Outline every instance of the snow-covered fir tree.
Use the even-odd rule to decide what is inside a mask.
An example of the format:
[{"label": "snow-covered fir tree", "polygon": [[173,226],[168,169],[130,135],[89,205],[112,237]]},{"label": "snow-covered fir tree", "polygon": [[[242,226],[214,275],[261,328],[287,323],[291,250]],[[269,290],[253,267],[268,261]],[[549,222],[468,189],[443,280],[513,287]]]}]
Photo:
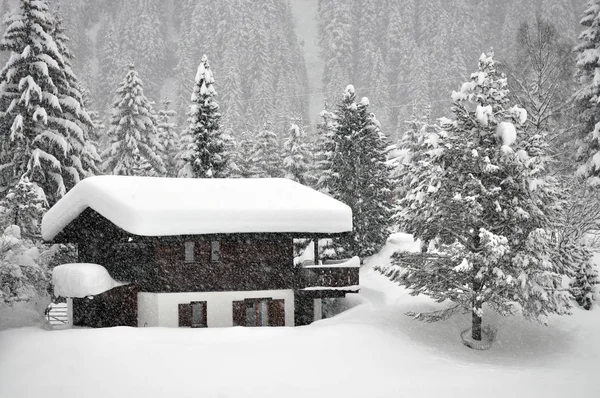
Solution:
[{"label": "snow-covered fir tree", "polygon": [[387,140],[380,130],[379,122],[368,112],[369,102],[367,98],[362,98],[357,104],[353,85],[349,85],[336,109],[336,114],[332,150],[327,156],[331,168],[327,183],[330,195],[348,205],[353,211],[353,232],[350,236],[338,239],[347,254],[363,257],[376,253],[383,245],[389,235],[390,219],[392,214],[391,197],[390,168],[386,162],[388,144]]},{"label": "snow-covered fir tree", "polygon": [[40,231],[42,217],[47,208],[44,192],[34,183],[30,182],[27,176],[23,176],[16,186],[10,189],[7,195],[0,203],[0,227],[3,228],[10,225],[15,225],[19,227],[22,235],[27,238],[32,239],[40,237],[41,229]]},{"label": "snow-covered fir tree", "polygon": [[577,102],[577,109],[581,126],[581,134],[584,138],[578,156],[583,163],[578,170],[579,175],[588,179],[589,183],[593,185],[600,185],[600,85],[598,80],[600,76],[600,0],[589,0],[583,17],[580,22],[584,29],[579,36],[577,45],[574,49],[577,53],[577,76],[580,86],[576,96]]},{"label": "snow-covered fir tree", "polygon": [[320,114],[322,121],[317,124],[317,131],[315,160],[312,167],[310,179],[314,185],[314,188],[324,193],[330,194],[330,182],[332,182],[332,178],[331,159],[336,147],[336,141],[334,140],[336,128],[336,114],[326,108]]},{"label": "snow-covered fir tree", "polygon": [[179,177],[217,178],[226,176],[227,172],[226,168],[228,161],[225,157],[224,143],[219,124],[220,118],[219,107],[214,98],[217,94],[214,87],[214,78],[207,58],[204,54],[195,76],[195,83],[192,95],[188,121],[189,125],[183,135],[181,151],[179,155],[181,166]]},{"label": "snow-covered fir tree", "polygon": [[0,178],[3,192],[16,185],[24,174],[43,189],[49,203],[53,203],[82,178],[92,174],[99,159],[94,146],[87,135],[92,123],[84,107],[80,87],[70,67],[70,56],[66,47],[66,38],[60,24],[50,12],[46,1],[20,0],[18,12],[7,19],[8,26],[0,44],[0,50],[10,52],[10,58],[0,73],[0,121],[2,136],[0,143]]},{"label": "snow-covered fir tree", "polygon": [[176,131],[176,124],[172,121],[176,116],[176,112],[170,108],[172,101],[165,97],[162,102],[162,109],[159,110],[157,116],[157,135],[158,141],[162,149],[161,151],[163,162],[167,171],[167,176],[176,178],[178,170],[176,156],[180,148],[179,137]]},{"label": "snow-covered fir tree", "polygon": [[106,173],[118,175],[166,175],[166,170],[160,152],[161,148],[157,138],[156,118],[151,104],[144,94],[142,82],[132,63],[125,78],[120,84],[117,90],[117,97],[114,103],[108,134],[111,141],[109,148],[103,151],[104,167]]},{"label": "snow-covered fir tree", "polygon": [[288,136],[284,143],[284,152],[283,165],[286,178],[296,181],[302,184],[306,185],[307,181],[307,173],[309,169],[311,155],[306,138],[306,134],[303,128],[296,123],[292,123],[288,131]]},{"label": "snow-covered fir tree", "polygon": [[[396,254],[394,266],[381,268],[384,273],[416,294],[425,294],[440,302],[450,299],[454,304],[446,310],[413,314],[418,319],[433,321],[446,318],[456,312],[472,312],[472,340],[482,340],[482,321],[484,310],[489,308],[503,315],[522,313],[525,317],[546,323],[549,313],[568,314],[571,296],[561,286],[562,277],[572,272],[554,260],[558,257],[558,247],[554,239],[557,229],[556,217],[561,208],[556,181],[544,171],[547,163],[543,136],[528,136],[521,130],[526,122],[526,111],[508,103],[506,78],[496,72],[492,54],[480,56],[478,69],[453,97],[452,119],[442,119],[442,132],[429,136],[422,148],[423,156],[415,167],[415,178],[406,197],[400,201],[407,231],[419,239],[430,240],[436,245],[436,254],[428,254],[405,261],[406,255]],[[402,272],[396,272],[396,266],[402,266]]]},{"label": "snow-covered fir tree", "polygon": [[267,121],[263,127],[256,135],[254,141],[249,165],[250,167],[249,173],[254,177],[265,178],[276,178],[283,177],[283,166],[280,148],[277,135],[272,130],[272,125]]}]

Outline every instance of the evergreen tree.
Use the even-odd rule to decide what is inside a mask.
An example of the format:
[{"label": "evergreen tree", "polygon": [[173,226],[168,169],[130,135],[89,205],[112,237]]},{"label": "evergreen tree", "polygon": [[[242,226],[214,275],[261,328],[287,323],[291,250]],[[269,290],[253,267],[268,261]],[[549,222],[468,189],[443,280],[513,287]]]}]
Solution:
[{"label": "evergreen tree", "polygon": [[37,185],[29,181],[28,177],[23,176],[15,187],[11,188],[6,196],[0,203],[0,225],[3,228],[10,225],[15,225],[19,227],[23,236],[29,239],[39,238],[41,233],[41,223],[42,217],[47,208],[47,204],[43,193]]},{"label": "evergreen tree", "polygon": [[284,144],[284,152],[283,165],[286,178],[293,180],[305,185],[307,184],[307,173],[309,168],[310,156],[310,152],[308,148],[308,144],[305,142],[306,136],[304,129],[295,123],[292,123],[288,132],[288,136]]},{"label": "evergreen tree", "polygon": [[546,323],[549,313],[566,314],[570,308],[569,294],[561,288],[562,276],[571,273],[554,260],[558,255],[554,238],[560,206],[556,181],[544,172],[547,162],[543,136],[526,136],[521,130],[527,116],[521,108],[509,106],[505,78],[496,72],[492,55],[481,55],[477,72],[471,75],[471,80],[463,85],[461,91],[453,93],[453,118],[442,120],[443,131],[428,138],[407,196],[400,201],[407,231],[419,239],[434,241],[438,254],[428,254],[406,261],[404,255],[396,256],[395,263],[406,268],[400,273],[394,272],[393,267],[382,269],[386,275],[418,294],[427,294],[439,303],[449,299],[455,304],[447,310],[413,314],[415,318],[430,321],[444,319],[459,311],[472,312],[472,340],[482,340],[482,318],[485,304],[503,316],[520,312],[526,317]]},{"label": "evergreen tree", "polygon": [[386,163],[387,140],[380,131],[379,122],[368,111],[369,102],[366,97],[356,104],[354,87],[349,85],[341,102],[337,105],[332,150],[328,155],[331,169],[327,183],[331,195],[349,206],[353,213],[353,233],[348,237],[340,238],[339,242],[346,253],[363,257],[376,253],[384,244],[389,234],[391,211],[391,185],[389,179],[390,169]]},{"label": "evergreen tree", "polygon": [[210,178],[222,177],[226,175],[227,160],[225,156],[223,139],[219,127],[220,116],[219,107],[214,98],[217,94],[214,88],[214,79],[206,55],[204,55],[198,68],[192,95],[188,121],[189,125],[187,129],[183,134],[185,138],[180,156],[182,165],[179,175],[183,177]]},{"label": "evergreen tree", "polygon": [[250,159],[250,173],[253,177],[264,178],[278,178],[283,177],[283,167],[280,149],[277,136],[272,130],[271,124],[268,121],[261,130],[256,135],[252,151],[252,155]]},{"label": "evergreen tree", "polygon": [[577,156],[585,163],[578,168],[578,174],[588,179],[589,184],[600,185],[600,86],[597,81],[600,74],[600,61],[598,55],[600,48],[600,0],[588,0],[588,6],[580,22],[585,28],[579,36],[578,43],[575,49],[577,53],[577,76],[580,86],[576,96],[578,114],[581,127],[581,135],[585,138]]},{"label": "evergreen tree", "polygon": [[151,104],[144,94],[142,82],[132,64],[130,65],[128,73],[117,89],[117,97],[113,106],[113,111],[108,132],[111,142],[110,147],[103,152],[104,169],[108,174],[123,175],[163,175],[167,173],[160,155],[160,145],[157,139],[156,119]]},{"label": "evergreen tree", "polygon": [[176,117],[176,112],[170,109],[170,105],[172,101],[165,97],[162,102],[162,109],[158,111],[157,118],[157,139],[162,149],[161,153],[163,157],[163,162],[167,171],[167,176],[172,177],[176,177],[178,171],[176,157],[180,147],[179,138],[175,130],[177,125],[170,120]]},{"label": "evergreen tree", "polygon": [[316,189],[324,193],[331,195],[331,191],[334,178],[333,172],[331,166],[331,161],[336,148],[336,143],[335,138],[337,123],[337,118],[336,114],[328,110],[327,105],[320,115],[323,121],[317,125],[317,140],[316,145],[317,151],[312,172],[311,180],[314,181]]},{"label": "evergreen tree", "polygon": [[9,25],[0,43],[0,50],[11,52],[11,57],[0,73],[0,121],[3,137],[0,143],[1,178],[4,191],[14,186],[24,174],[42,188],[51,205],[82,178],[94,173],[94,164],[98,159],[95,149],[89,140],[88,131],[92,122],[82,105],[81,91],[76,79],[70,68],[66,46],[66,37],[50,12],[46,1],[19,0],[19,13],[14,14],[7,20]]}]

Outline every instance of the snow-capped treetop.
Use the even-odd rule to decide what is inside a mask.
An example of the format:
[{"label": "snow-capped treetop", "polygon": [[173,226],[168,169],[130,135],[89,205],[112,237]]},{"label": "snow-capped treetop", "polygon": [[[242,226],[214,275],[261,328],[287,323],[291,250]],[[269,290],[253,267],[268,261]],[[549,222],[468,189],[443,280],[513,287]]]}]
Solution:
[{"label": "snow-capped treetop", "polygon": [[220,119],[219,106],[214,98],[217,94],[214,88],[214,80],[207,57],[204,55],[198,68],[188,113],[188,126],[182,134],[180,151],[177,156],[180,169],[178,175],[182,177],[213,178],[227,176],[228,160],[224,141],[220,129]]},{"label": "snow-capped treetop", "polygon": [[111,118],[110,127],[107,133],[111,139],[111,146],[102,154],[105,159],[104,168],[108,173],[120,175],[164,175],[166,172],[163,161],[159,155],[162,149],[157,138],[156,118],[151,103],[144,94],[142,82],[133,64],[130,64],[127,74],[117,90],[117,97],[113,106],[113,113]]}]

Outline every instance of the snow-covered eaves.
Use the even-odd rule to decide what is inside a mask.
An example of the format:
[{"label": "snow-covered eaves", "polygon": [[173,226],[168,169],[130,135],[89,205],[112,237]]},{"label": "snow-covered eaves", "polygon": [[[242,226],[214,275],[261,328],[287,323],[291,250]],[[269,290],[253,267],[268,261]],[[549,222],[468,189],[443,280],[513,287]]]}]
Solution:
[{"label": "snow-covered eaves", "polygon": [[81,181],[48,211],[42,220],[42,237],[48,241],[53,239],[85,210],[91,208],[120,228],[132,234],[144,236],[160,236],[228,233],[341,233],[352,231],[352,212],[348,206],[326,195],[288,179],[214,179],[108,176],[94,176]]}]

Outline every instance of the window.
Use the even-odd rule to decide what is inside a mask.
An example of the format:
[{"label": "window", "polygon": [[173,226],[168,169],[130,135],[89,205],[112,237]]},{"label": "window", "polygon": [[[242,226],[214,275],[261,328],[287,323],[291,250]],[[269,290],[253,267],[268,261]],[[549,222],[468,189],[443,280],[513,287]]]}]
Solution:
[{"label": "window", "polygon": [[206,317],[206,302],[202,301],[195,302],[190,303],[192,311],[191,318],[191,327],[207,327]]},{"label": "window", "polygon": [[216,240],[212,241],[211,242],[211,261],[214,262],[220,262],[221,260],[221,256],[220,241]]},{"label": "window", "polygon": [[190,241],[186,241],[184,244],[185,248],[185,262],[188,263],[194,262],[194,250],[195,246],[194,242]]},{"label": "window", "polygon": [[196,328],[203,327],[207,327],[207,301],[195,301],[189,303],[179,304],[178,307],[179,316],[178,321],[180,327],[191,327]]},{"label": "window", "polygon": [[269,302],[271,300],[265,299],[253,301],[249,300],[246,301],[246,309],[245,326],[269,326],[269,321],[268,323],[269,318],[268,314]]},{"label": "window", "polygon": [[256,299],[248,299],[241,301],[233,301],[233,326],[285,326],[285,308],[284,299],[258,298]]}]

